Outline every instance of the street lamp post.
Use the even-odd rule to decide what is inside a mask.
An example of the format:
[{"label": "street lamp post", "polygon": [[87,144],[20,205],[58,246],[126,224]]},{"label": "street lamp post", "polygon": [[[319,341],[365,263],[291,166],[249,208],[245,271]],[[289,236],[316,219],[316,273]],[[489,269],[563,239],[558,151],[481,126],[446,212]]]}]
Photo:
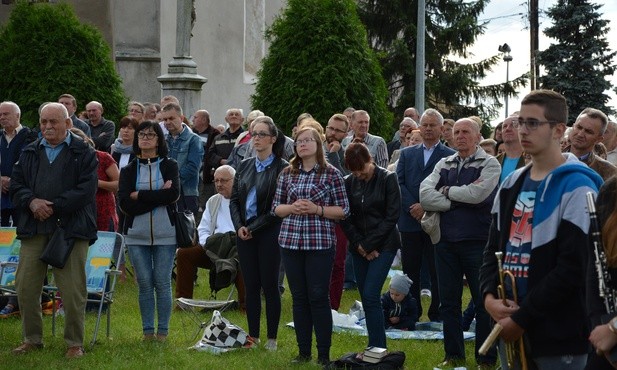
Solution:
[{"label": "street lamp post", "polygon": [[508,93],[507,89],[509,84],[509,64],[513,59],[513,58],[510,54],[511,50],[510,46],[506,43],[503,43],[505,44],[499,46],[498,51],[504,53],[503,58],[503,59],[506,63],[506,85],[504,88],[505,110],[505,116],[507,119],[508,115]]}]

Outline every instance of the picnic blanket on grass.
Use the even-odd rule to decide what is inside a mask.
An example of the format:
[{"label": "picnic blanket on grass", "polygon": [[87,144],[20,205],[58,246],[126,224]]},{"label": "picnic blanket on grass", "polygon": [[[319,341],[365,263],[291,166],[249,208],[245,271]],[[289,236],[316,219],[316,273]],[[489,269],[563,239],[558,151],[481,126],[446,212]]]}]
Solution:
[{"label": "picnic blanket on grass", "polygon": [[[439,322],[420,322],[416,324],[416,331],[406,331],[395,329],[386,329],[386,337],[390,339],[437,340],[443,340],[443,324]],[[355,314],[342,314],[332,309],[333,325],[333,333],[345,333],[362,336],[369,336],[365,325],[364,318],[359,320]],[[475,332],[463,332],[464,340],[471,340],[475,338]],[[286,326],[294,328],[294,323],[290,322]]]}]

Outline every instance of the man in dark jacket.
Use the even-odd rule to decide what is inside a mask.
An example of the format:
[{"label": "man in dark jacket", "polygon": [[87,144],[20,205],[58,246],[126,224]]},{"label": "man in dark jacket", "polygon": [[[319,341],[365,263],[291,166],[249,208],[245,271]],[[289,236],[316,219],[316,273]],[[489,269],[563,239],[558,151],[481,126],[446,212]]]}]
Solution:
[{"label": "man in dark jacket", "polygon": [[447,147],[439,141],[444,119],[437,110],[429,108],[425,111],[420,120],[420,130],[423,141],[421,145],[411,146],[401,150],[397,170],[398,181],[401,191],[402,206],[398,224],[402,242],[401,259],[403,271],[416,283],[412,285],[410,293],[417,302],[419,311],[418,316],[422,315],[422,304],[420,294],[420,274],[424,256],[429,262],[427,267],[431,278],[431,304],[428,310],[429,321],[439,321],[439,292],[434,261],[434,247],[428,234],[422,230],[420,223],[425,211],[420,204],[419,196],[420,184],[426,177],[430,175],[438,161],[456,152]]},{"label": "man in dark jacket", "polygon": [[101,151],[110,152],[111,145],[113,144],[115,137],[115,123],[102,117],[103,112],[103,108],[102,104],[96,101],[92,101],[86,105],[86,110],[89,118],[86,123],[90,126],[91,133],[91,137],[95,144],[95,148]]},{"label": "man in dark jacket", "polygon": [[[210,123],[210,115],[208,111],[201,109],[203,110],[197,110],[193,115],[193,132],[198,135],[203,145],[204,151],[204,155],[201,166],[199,178],[203,180],[199,182],[199,201],[200,211],[196,220],[200,220],[202,211],[205,206],[205,202],[215,193],[213,184],[212,183],[211,167],[205,162],[210,147],[214,141],[214,139],[219,133]],[[208,176],[208,186],[206,186],[205,178],[206,172]]]},{"label": "man in dark jacket", "polygon": [[203,181],[208,191],[207,195],[213,195],[212,191],[214,188],[212,184],[214,171],[221,165],[225,165],[233,149],[236,144],[236,140],[243,131],[241,125],[244,119],[242,110],[237,108],[232,108],[227,110],[225,121],[229,124],[229,128],[222,133],[209,140],[213,140],[205,155],[204,164]]},{"label": "man in dark jacket", "polygon": [[20,304],[24,342],[12,352],[18,356],[44,347],[42,340],[43,333],[40,300],[43,280],[47,272],[47,264],[38,259],[59,224],[64,228],[66,237],[74,240],[74,246],[67,259],[63,269],[53,268],[54,277],[62,294],[65,317],[64,339],[68,346],[66,358],[76,358],[83,356],[84,325],[86,300],[86,278],[85,267],[89,243],[96,239],[95,195],[98,181],[97,172],[98,163],[94,149],[76,136],[67,131],[71,124],[68,112],[62,104],[50,103],[41,108],[40,125],[42,137],[26,147],[13,171],[10,187],[10,194],[14,203],[21,213],[17,227],[17,235],[22,244],[16,278],[16,286]]},{"label": "man in dark jacket", "polygon": [[76,99],[70,94],[63,94],[58,98],[58,102],[62,104],[66,107],[70,117],[72,121],[73,126],[83,131],[87,136],[91,137],[91,130],[89,125],[85,122],[77,117],[75,113],[77,109]]},{"label": "man in dark jacket", "polygon": [[18,160],[22,150],[26,145],[33,141],[36,136],[31,134],[31,130],[27,127],[22,126],[20,122],[21,111],[16,103],[8,101],[0,103],[0,124],[3,128],[0,132],[0,158],[2,159],[0,165],[1,183],[0,224],[4,227],[10,226],[10,218],[13,225],[17,224],[19,214],[12,203],[8,193],[11,176],[15,164]]}]

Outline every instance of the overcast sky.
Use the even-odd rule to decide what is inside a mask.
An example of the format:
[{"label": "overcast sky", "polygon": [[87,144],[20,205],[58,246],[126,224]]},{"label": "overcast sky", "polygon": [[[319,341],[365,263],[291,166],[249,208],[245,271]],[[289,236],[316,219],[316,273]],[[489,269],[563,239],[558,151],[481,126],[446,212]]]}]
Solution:
[{"label": "overcast sky", "polygon": [[[472,60],[480,60],[496,54],[499,45],[506,43],[511,47],[513,60],[510,64],[509,75],[511,79],[529,71],[530,59],[529,55],[530,43],[527,15],[527,5],[525,0],[492,0],[485,9],[484,13],[479,17],[479,21],[488,21],[486,32],[478,38],[474,46],[470,49],[475,56]],[[617,19],[617,1],[611,0],[593,0],[597,4],[603,4],[601,9],[602,19],[609,20]],[[482,83],[489,84],[505,82],[506,76],[506,63],[501,61]],[[540,30],[552,25],[551,19],[546,15],[546,11],[558,1],[554,0],[539,0],[540,16],[539,15]],[[509,113],[518,110],[520,106],[520,100],[531,90],[527,87],[519,91],[519,97],[509,99]],[[616,22],[610,22],[611,29],[607,36],[612,51],[617,50],[617,26]],[[540,31],[539,49],[543,50],[556,40],[549,39]],[[609,105],[617,109],[617,96],[611,92]],[[493,126],[504,118],[505,112],[502,107],[500,116],[493,122]],[[617,77],[613,75],[612,82],[617,85]],[[617,59],[613,63],[617,63]]]}]

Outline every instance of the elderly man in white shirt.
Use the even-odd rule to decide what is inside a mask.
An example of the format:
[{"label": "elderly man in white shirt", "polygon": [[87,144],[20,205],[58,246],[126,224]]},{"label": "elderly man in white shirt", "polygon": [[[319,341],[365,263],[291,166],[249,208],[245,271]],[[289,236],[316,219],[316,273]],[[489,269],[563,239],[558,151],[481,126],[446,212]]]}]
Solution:
[{"label": "elderly man in white shirt", "polygon": [[[198,227],[199,245],[188,248],[177,249],[176,298],[193,298],[193,281],[199,267],[209,269],[214,267],[212,261],[207,255],[203,247],[210,236],[218,233],[235,232],[229,209],[229,204],[235,173],[235,169],[227,164],[217,168],[214,174],[214,181],[217,193],[208,199],[201,221]],[[239,268],[235,281],[235,285],[238,291],[239,308],[243,311],[245,306],[244,297],[244,283]]]}]

